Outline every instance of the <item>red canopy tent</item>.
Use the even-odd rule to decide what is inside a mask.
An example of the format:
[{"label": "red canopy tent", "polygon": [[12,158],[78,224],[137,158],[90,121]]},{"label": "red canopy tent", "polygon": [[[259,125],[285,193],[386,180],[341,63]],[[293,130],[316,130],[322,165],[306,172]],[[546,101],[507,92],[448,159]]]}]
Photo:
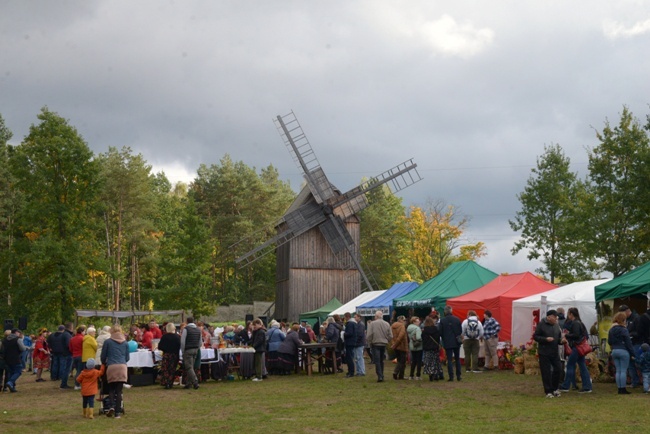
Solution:
[{"label": "red canopy tent", "polygon": [[474,310],[482,321],[485,310],[490,310],[493,316],[501,325],[499,336],[499,341],[510,341],[512,329],[512,301],[553,289],[558,286],[537,277],[529,272],[499,276],[485,285],[473,291],[458,297],[448,299],[446,304],[453,308],[453,314],[463,320],[467,317],[468,310]]}]

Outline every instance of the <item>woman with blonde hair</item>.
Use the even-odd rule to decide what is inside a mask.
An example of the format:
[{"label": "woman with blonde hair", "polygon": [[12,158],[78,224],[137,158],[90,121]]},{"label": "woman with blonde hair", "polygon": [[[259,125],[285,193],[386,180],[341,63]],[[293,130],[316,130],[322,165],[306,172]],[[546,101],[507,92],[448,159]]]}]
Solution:
[{"label": "woman with blonde hair", "polygon": [[160,372],[161,376],[160,384],[166,388],[164,389],[171,389],[175,378],[179,360],[179,355],[181,344],[181,337],[175,333],[176,329],[174,324],[170,322],[165,327],[165,333],[160,340],[158,347],[163,353]]},{"label": "woman with blonde hair", "polygon": [[83,339],[82,346],[82,356],[81,360],[83,369],[86,369],[86,363],[88,359],[95,357],[97,349],[97,342],[95,338],[96,333],[96,329],[92,326],[87,329],[86,334]]},{"label": "woman with blonde hair", "polygon": [[111,327],[111,337],[103,343],[101,358],[102,364],[106,366],[106,376],[108,384],[109,394],[111,405],[107,413],[108,417],[114,415],[117,419],[121,416],[123,407],[122,400],[122,393],[123,387],[128,378],[128,370],[127,363],[130,357],[128,345],[121,327],[118,323]]},{"label": "woman with blonde hair", "polygon": [[627,372],[630,361],[634,359],[634,350],[628,330],[626,326],[627,316],[625,312],[618,312],[613,319],[613,324],[608,334],[608,343],[612,350],[611,354],[615,365],[616,371],[615,378],[618,389],[618,394],[629,394],[626,388],[627,376]]}]

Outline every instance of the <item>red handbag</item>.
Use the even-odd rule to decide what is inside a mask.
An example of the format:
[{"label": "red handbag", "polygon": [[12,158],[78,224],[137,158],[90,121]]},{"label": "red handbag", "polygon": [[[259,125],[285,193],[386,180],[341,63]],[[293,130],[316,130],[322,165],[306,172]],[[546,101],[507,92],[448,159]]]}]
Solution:
[{"label": "red handbag", "polygon": [[584,356],[588,354],[593,351],[592,347],[591,346],[586,338],[584,338],[581,342],[576,345],[574,349],[577,351],[580,356]]},{"label": "red handbag", "polygon": [[570,346],[565,341],[564,346],[564,354],[567,358],[572,352],[572,350]]}]

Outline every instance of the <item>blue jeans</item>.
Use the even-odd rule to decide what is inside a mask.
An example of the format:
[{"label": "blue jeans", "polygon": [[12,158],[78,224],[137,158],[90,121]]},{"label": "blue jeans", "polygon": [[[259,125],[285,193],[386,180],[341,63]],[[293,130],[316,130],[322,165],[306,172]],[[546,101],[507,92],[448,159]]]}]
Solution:
[{"label": "blue jeans", "polygon": [[365,347],[363,346],[358,346],[354,348],[354,357],[356,372],[359,375],[365,375],[365,362],[363,356],[364,351]]},{"label": "blue jeans", "polygon": [[56,378],[61,380],[61,387],[68,387],[67,380],[68,382],[68,378],[72,364],[72,356],[57,355],[53,357],[55,363],[53,365],[57,367],[57,371],[53,372]]},{"label": "blue jeans", "polygon": [[[641,383],[636,366],[637,365],[633,362],[629,364],[627,370],[631,380],[632,387],[637,387]],[[633,345],[634,353],[637,358],[641,351],[641,344],[637,345]]]},{"label": "blue jeans", "polygon": [[618,388],[625,388],[627,379],[627,372],[630,359],[630,355],[628,351],[624,349],[613,349],[611,354],[615,365],[616,371],[615,377],[616,383]]},{"label": "blue jeans", "polygon": [[650,372],[644,372],[642,373],[643,381],[643,388],[644,392],[650,392]]},{"label": "blue jeans", "polygon": [[580,372],[582,383],[582,390],[592,390],[592,384],[589,372],[586,365],[584,356],[580,356],[577,350],[573,349],[567,361],[565,379],[561,387],[563,389],[568,390],[572,382],[575,385],[575,377],[576,363],[580,370]]},{"label": "blue jeans", "polygon": [[22,363],[17,363],[19,364],[11,365],[7,365],[8,375],[7,385],[13,388],[16,384],[17,379],[21,376],[23,367],[22,368]]},{"label": "blue jeans", "polygon": [[83,406],[84,410],[86,408],[94,408],[94,405],[95,395],[91,395],[87,396],[82,396]]}]

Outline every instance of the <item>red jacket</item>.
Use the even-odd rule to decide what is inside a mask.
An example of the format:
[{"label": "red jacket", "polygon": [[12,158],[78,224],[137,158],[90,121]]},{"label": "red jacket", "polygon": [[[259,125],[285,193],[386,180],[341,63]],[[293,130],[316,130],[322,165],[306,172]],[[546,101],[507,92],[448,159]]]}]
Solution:
[{"label": "red jacket", "polygon": [[76,357],[82,357],[83,343],[84,336],[82,333],[78,333],[73,337],[72,337],[69,343],[69,349],[71,353],[73,358]]},{"label": "red jacket", "polygon": [[143,347],[147,348],[151,350],[152,349],[152,345],[153,333],[150,331],[145,331],[143,334],[141,343]]},{"label": "red jacket", "polygon": [[149,330],[151,331],[153,335],[153,339],[161,339],[162,335],[162,332],[160,328],[156,327],[153,327]]}]

